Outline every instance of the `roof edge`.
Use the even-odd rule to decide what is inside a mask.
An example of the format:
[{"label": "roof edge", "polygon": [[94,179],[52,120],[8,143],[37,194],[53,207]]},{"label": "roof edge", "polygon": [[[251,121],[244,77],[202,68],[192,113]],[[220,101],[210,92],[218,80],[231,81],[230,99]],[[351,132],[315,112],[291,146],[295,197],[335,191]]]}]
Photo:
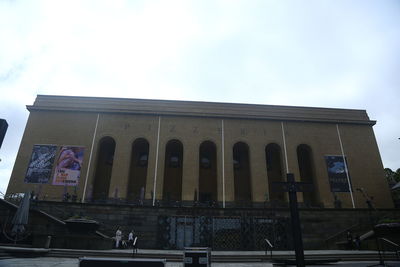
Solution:
[{"label": "roof edge", "polygon": [[28,111],[60,111],[83,112],[110,113],[140,114],[143,115],[162,115],[181,116],[204,117],[231,118],[246,119],[259,119],[293,121],[309,121],[364,124],[373,125],[377,122],[370,120],[365,110],[349,109],[288,106],[271,105],[249,104],[214,102],[171,100],[138,99],[68,96],[38,95],[33,105],[27,105]]}]

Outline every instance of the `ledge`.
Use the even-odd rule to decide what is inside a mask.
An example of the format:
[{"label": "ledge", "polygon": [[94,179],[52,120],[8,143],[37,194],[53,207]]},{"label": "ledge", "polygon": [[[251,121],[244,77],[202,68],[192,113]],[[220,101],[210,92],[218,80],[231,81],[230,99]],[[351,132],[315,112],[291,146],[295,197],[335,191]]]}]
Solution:
[{"label": "ledge", "polygon": [[377,121],[370,120],[365,110],[330,108],[307,107],[251,104],[224,103],[212,102],[187,101],[165,100],[132,99],[120,98],[111,98],[89,97],[65,96],[38,95],[33,106],[28,104],[27,109],[30,111],[58,111],[81,112],[112,113],[135,114],[140,115],[206,117],[215,118],[220,118],[269,120],[311,122],[346,123],[357,124],[374,125]]}]

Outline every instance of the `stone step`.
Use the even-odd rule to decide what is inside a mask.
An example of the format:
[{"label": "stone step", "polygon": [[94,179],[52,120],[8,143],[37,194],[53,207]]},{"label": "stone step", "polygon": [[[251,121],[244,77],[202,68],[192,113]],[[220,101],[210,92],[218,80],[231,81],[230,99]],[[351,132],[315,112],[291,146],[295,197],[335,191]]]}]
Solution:
[{"label": "stone step", "polygon": [[[296,256],[291,253],[285,253],[273,254],[271,259],[270,254],[266,255],[247,253],[246,254],[236,253],[233,252],[228,254],[219,254],[217,253],[212,255],[212,262],[257,262],[290,260],[294,260]],[[50,257],[81,257],[85,256],[96,257],[127,257],[131,259],[132,255],[131,251],[124,252],[100,251],[64,250],[53,249],[46,255]],[[370,253],[365,253],[349,254],[347,253],[331,255],[333,254],[319,254],[305,255],[305,260],[319,260],[324,261],[328,260],[353,261],[379,261],[379,256],[377,252],[372,252]],[[160,252],[158,253],[148,253],[139,251],[139,253],[135,254],[135,258],[146,258],[165,259],[169,262],[181,262],[183,259],[183,252],[164,253]],[[384,260],[389,261],[387,260],[393,261],[400,260],[394,252],[386,252],[382,255]]]}]

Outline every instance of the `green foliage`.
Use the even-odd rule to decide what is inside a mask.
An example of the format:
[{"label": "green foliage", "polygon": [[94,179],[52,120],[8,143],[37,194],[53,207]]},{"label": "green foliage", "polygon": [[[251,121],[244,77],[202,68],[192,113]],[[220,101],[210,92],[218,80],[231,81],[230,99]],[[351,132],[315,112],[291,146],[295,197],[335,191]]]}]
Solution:
[{"label": "green foliage", "polygon": [[400,219],[398,218],[387,218],[383,219],[379,220],[378,224],[379,223],[400,223]]},{"label": "green foliage", "polygon": [[398,168],[395,172],[393,171],[389,168],[385,168],[384,170],[386,179],[391,184],[395,183],[400,182],[400,168]]}]

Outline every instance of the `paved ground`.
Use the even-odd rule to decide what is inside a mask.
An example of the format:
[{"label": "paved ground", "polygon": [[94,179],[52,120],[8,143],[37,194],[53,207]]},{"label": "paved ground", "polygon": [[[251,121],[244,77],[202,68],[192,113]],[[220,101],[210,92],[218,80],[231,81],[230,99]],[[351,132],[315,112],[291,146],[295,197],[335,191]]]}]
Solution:
[{"label": "paved ground", "polygon": [[[4,259],[0,260],[0,267],[60,267],[79,267],[79,259],[63,258],[40,257],[38,258],[16,258]],[[212,263],[212,267],[273,267],[274,265],[270,263]],[[335,264],[325,265],[323,266],[354,267],[362,267],[369,266],[377,264],[377,262],[370,262],[339,262]],[[183,267],[183,263],[167,262],[166,267]],[[387,266],[391,266],[400,267],[400,262],[385,262]],[[318,267],[318,264],[313,266]]]},{"label": "paved ground", "polygon": [[[45,257],[37,257],[35,258],[10,258],[0,259],[0,267],[23,267],[27,266],[38,267],[79,267],[79,258],[67,258]],[[377,251],[360,251],[326,250],[307,250],[304,255],[345,255],[347,254],[352,255],[375,254]],[[245,263],[212,263],[212,267],[269,267],[278,266],[268,262],[258,262],[252,263],[249,262]],[[378,261],[369,261],[351,262],[347,261],[345,262],[339,262],[327,265],[312,265],[316,267],[321,266],[329,266],[348,267],[352,266],[357,267],[364,267],[378,264]],[[139,253],[146,254],[168,254],[173,255],[177,254],[182,255],[183,251],[171,250],[139,250]],[[122,256],[127,253],[130,253],[130,250],[114,250],[107,251],[96,251],[100,258],[102,253],[113,252],[115,256],[119,254]],[[223,255],[227,256],[231,255],[235,255],[239,252],[227,251],[213,251],[211,255]],[[265,255],[265,251],[241,251],[240,255]],[[165,267],[183,267],[182,262],[167,262]],[[274,251],[273,255],[292,255],[295,253],[291,251]],[[391,266],[400,267],[400,261],[385,262],[387,266]],[[1,249],[26,250],[26,248],[0,246]],[[73,250],[65,249],[58,249],[56,250],[63,254],[67,255]],[[28,250],[35,251],[44,250],[44,249],[29,248]]]}]

